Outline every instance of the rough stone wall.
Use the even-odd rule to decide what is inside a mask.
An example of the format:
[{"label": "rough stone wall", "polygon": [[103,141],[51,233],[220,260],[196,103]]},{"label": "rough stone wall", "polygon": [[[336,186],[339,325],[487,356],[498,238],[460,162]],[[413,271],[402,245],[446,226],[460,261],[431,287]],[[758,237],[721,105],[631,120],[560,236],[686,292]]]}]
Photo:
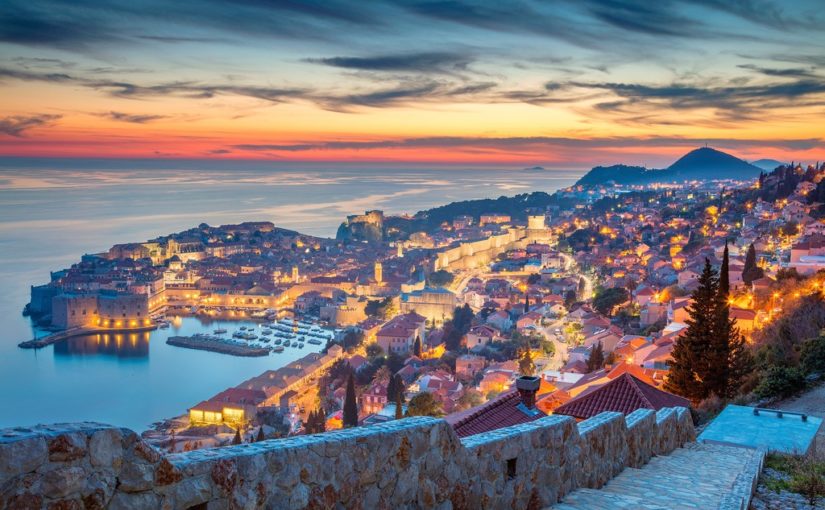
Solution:
[{"label": "rough stone wall", "polygon": [[626,417],[627,431],[627,441],[628,447],[627,466],[635,468],[640,468],[649,461],[651,457],[655,455],[654,446],[654,440],[656,436],[657,425],[654,411],[647,409],[638,409]]},{"label": "rough stone wall", "polygon": [[622,471],[626,463],[628,450],[627,431],[624,415],[614,412],[605,412],[578,424],[579,437],[579,463],[577,471],[577,487],[599,488]]},{"label": "rough stone wall", "polygon": [[626,418],[618,413],[606,413],[577,424],[571,417],[551,416],[529,423],[460,439],[444,420],[420,417],[314,435],[175,454],[163,454],[148,446],[132,431],[94,423],[66,424],[0,430],[0,509],[169,509],[394,508],[474,509],[481,508],[536,509],[548,506],[578,487],[598,488],[628,465],[637,466],[693,437],[693,429],[687,409],[659,411],[637,411]]}]

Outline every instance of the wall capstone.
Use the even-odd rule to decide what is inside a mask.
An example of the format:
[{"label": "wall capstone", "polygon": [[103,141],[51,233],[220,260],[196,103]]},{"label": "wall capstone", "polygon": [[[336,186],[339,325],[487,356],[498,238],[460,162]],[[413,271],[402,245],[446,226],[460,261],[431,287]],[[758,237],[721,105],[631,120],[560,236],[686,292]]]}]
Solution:
[{"label": "wall capstone", "polygon": [[639,410],[626,417],[618,413],[604,413],[580,423],[568,416],[550,416],[528,423],[459,439],[446,420],[424,417],[407,418],[376,425],[242,445],[165,455],[148,445],[133,431],[92,422],[0,429],[0,509],[174,509],[341,508],[364,509],[377,508],[474,509],[478,508],[535,509],[552,505],[578,487],[599,488],[627,466],[640,467],[655,454],[664,454],[695,437],[688,410],[677,408],[658,411]]}]

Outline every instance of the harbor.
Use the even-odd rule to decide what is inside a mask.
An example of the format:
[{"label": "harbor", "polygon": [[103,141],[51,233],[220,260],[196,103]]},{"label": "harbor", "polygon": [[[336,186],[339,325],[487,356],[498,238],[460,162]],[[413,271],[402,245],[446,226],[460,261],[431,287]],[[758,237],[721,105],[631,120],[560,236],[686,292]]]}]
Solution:
[{"label": "harbor", "polygon": [[283,319],[283,320],[249,326],[239,323],[234,327],[230,326],[214,329],[212,333],[196,333],[190,336],[170,336],[165,343],[178,347],[216,352],[229,355],[250,357],[284,353],[287,349],[301,350],[307,347],[321,347],[334,337],[333,331],[308,322]]}]

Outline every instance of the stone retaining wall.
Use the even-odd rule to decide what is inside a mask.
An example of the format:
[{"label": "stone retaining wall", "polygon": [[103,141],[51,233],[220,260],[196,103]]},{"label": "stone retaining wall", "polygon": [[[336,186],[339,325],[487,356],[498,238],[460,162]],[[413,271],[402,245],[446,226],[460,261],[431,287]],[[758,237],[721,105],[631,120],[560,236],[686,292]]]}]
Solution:
[{"label": "stone retaining wall", "polygon": [[656,454],[663,454],[694,438],[689,411],[678,408],[659,411],[640,410],[626,417],[616,413],[605,413],[580,423],[567,416],[549,416],[533,422],[459,439],[445,420],[423,417],[411,418],[370,426],[305,436],[175,454],[163,454],[148,446],[132,431],[94,423],[66,424],[0,430],[0,509],[173,509],[338,508],[536,509],[551,505],[578,487],[599,488],[627,466],[639,467]]}]

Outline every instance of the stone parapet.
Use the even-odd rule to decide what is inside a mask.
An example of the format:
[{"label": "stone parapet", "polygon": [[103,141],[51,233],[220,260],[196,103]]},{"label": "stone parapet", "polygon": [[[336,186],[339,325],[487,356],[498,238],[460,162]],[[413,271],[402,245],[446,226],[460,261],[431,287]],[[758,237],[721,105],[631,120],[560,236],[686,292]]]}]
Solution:
[{"label": "stone parapet", "polygon": [[578,487],[599,488],[627,466],[639,467],[655,454],[665,454],[693,437],[693,427],[686,409],[672,409],[656,412],[641,410],[627,416],[608,412],[579,423],[567,416],[550,416],[528,423],[460,439],[445,420],[419,416],[365,427],[183,453],[163,454],[144,442],[132,431],[96,423],[62,424],[0,430],[0,509],[156,509],[355,508],[522,509],[547,507]]}]

